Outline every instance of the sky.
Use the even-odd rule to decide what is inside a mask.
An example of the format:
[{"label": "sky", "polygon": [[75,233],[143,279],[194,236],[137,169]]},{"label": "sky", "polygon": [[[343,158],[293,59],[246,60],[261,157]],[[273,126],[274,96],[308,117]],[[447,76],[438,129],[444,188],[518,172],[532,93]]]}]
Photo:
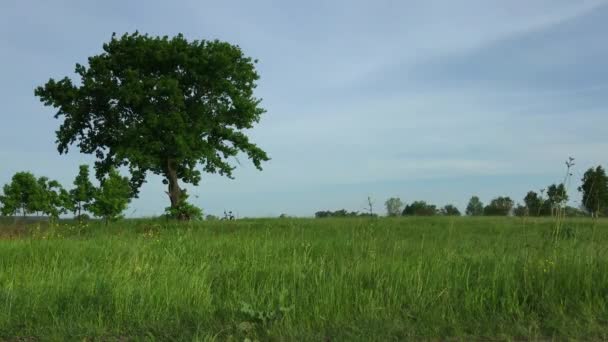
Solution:
[{"label": "sky", "polygon": [[[74,147],[67,156],[57,153],[54,134],[61,122],[53,118],[55,110],[44,106],[33,94],[34,88],[53,78],[74,77],[74,65],[100,52],[113,33],[139,32],[162,36],[183,33],[187,39],[220,39],[240,46],[246,55],[258,59],[259,82],[255,93],[267,111],[248,135],[273,158],[258,172],[244,156],[231,163],[238,166],[234,179],[205,174],[199,186],[187,186],[192,202],[209,214],[220,215],[227,209],[242,217],[277,216],[281,214],[312,217],[317,210],[364,210],[370,196],[376,212],[384,213],[384,200],[399,196],[406,203],[422,199],[440,206],[451,203],[463,210],[472,194],[487,203],[496,196],[509,196],[520,203],[526,193],[563,180],[567,157],[576,158],[570,190],[571,205],[580,205],[580,195],[576,189],[586,168],[600,164],[608,167],[608,1],[580,0],[344,1],[233,1],[165,1],[1,0],[0,9],[0,184],[7,183],[15,172],[24,170],[56,179],[69,188],[81,163],[93,164],[93,156],[79,154]],[[169,202],[160,177],[151,175],[125,214],[129,216],[160,216]]]}]

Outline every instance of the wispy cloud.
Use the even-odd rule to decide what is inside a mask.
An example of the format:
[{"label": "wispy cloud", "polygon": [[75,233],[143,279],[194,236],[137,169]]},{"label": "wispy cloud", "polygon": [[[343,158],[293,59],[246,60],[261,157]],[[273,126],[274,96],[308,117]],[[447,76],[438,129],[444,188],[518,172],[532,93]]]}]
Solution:
[{"label": "wispy cloud", "polygon": [[[2,117],[7,124],[0,126],[0,183],[7,181],[15,170],[30,169],[70,184],[79,164],[93,159],[76,153],[59,157],[53,143],[57,121],[52,119],[53,109],[44,108],[32,94],[33,88],[49,78],[72,74],[74,64],[97,52],[113,32],[139,31],[171,35],[182,31],[190,39],[223,39],[240,45],[246,53],[260,60],[259,70],[262,77],[257,91],[268,111],[251,135],[273,158],[260,173],[244,161],[233,180],[206,174],[200,187],[189,187],[194,202],[217,214],[225,208],[238,209],[241,215],[310,214],[325,207],[359,209],[368,193],[378,198],[402,194],[406,200],[421,199],[464,205],[472,191],[487,197],[504,193],[518,199],[528,189],[539,188],[560,178],[564,157],[575,156],[580,169],[599,163],[608,164],[606,128],[608,106],[605,95],[608,85],[608,48],[603,40],[608,26],[608,1],[530,0],[497,1],[325,1],[289,2],[265,0],[261,1],[204,2],[189,0],[174,2],[125,2],[111,0],[100,3],[63,0],[51,4],[42,0],[0,2],[0,60]],[[159,214],[167,204],[163,185],[155,175],[143,188],[141,197],[131,205],[138,215]]]}]

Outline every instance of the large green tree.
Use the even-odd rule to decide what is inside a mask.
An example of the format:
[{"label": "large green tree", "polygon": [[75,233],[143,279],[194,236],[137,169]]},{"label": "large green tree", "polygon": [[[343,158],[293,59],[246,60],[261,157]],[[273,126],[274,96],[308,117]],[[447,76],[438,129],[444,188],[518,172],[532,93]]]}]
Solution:
[{"label": "large green tree", "polygon": [[591,168],[586,171],[582,179],[582,185],[578,188],[582,193],[582,203],[586,210],[596,217],[601,213],[608,209],[608,178],[605,171],[600,165],[595,168]]},{"label": "large green tree", "polygon": [[230,163],[231,158],[243,153],[252,161],[256,168],[261,169],[261,163],[269,160],[268,155],[245,135],[246,129],[251,129],[265,111],[253,93],[259,76],[255,69],[255,61],[245,56],[238,46],[219,41],[188,41],[181,34],[174,37],[154,37],[137,33],[114,36],[103,47],[103,53],[88,58],[88,66],[76,64],[75,72],[80,79],[75,83],[67,77],[58,81],[51,79],[43,86],[36,88],[35,93],[45,105],[57,108],[56,118],[63,120],[57,132],[57,144],[60,153],[67,153],[70,145],[77,144],[81,152],[97,156],[95,166],[97,178],[101,179],[113,168],[121,166],[128,167],[131,175],[130,183],[135,195],[149,172],[161,175],[168,186],[167,194],[174,209],[183,203],[179,181],[197,185],[201,178],[201,171],[232,177],[235,166]]}]

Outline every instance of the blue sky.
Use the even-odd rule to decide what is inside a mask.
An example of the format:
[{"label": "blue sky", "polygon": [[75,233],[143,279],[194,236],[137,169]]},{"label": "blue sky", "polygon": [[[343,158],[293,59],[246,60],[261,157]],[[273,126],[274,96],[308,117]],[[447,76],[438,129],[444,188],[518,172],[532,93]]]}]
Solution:
[{"label": "blue sky", "polygon": [[[313,215],[315,211],[327,209],[363,210],[368,195],[373,198],[379,211],[388,197],[399,196],[405,202],[422,199],[441,205],[453,203],[463,209],[471,195],[479,195],[484,203],[498,195],[509,195],[519,202],[529,189],[538,189],[562,179],[568,155],[576,158],[571,204],[578,205],[576,187],[585,169],[598,163],[608,167],[608,43],[608,1],[561,0],[365,1],[64,1],[1,0],[0,15],[0,183],[6,183],[16,171],[27,170],[71,184],[80,163],[92,163],[92,157],[72,152],[59,156],[54,143],[59,121],[53,119],[54,109],[44,107],[33,94],[33,89],[50,79],[73,75],[74,64],[100,52],[102,43],[108,41],[112,33],[143,32],[155,35],[183,34],[190,39],[222,39],[241,46],[247,55],[259,59],[260,78],[257,94],[268,111],[250,136],[273,158],[260,173],[242,158],[234,180],[206,174],[198,187],[188,187],[194,203],[213,215],[230,209],[242,216]],[[160,178],[151,175],[127,213],[136,216],[159,215],[168,204]]]}]

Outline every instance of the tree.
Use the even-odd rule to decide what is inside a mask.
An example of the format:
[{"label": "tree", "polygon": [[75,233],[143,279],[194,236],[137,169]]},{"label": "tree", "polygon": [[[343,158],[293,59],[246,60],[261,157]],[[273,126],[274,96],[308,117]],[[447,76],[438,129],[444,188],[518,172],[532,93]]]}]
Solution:
[{"label": "tree", "polygon": [[450,216],[461,216],[461,214],[458,208],[453,205],[449,204],[447,205],[445,205],[440,211],[441,215]]},{"label": "tree", "polygon": [[428,204],[424,201],[414,201],[411,205],[406,205],[404,209],[402,214],[405,216],[411,216],[409,215],[418,216],[432,216],[438,213],[435,205]]},{"label": "tree", "polygon": [[466,215],[473,216],[479,216],[483,215],[484,208],[483,204],[477,196],[472,196],[467,206],[466,211]]},{"label": "tree", "polygon": [[40,177],[38,180],[38,186],[32,201],[32,210],[36,212],[40,212],[56,220],[61,214],[65,214],[71,206],[68,193],[57,180],[50,180],[46,177]]},{"label": "tree", "polygon": [[564,206],[568,199],[567,192],[563,183],[558,184],[560,185],[552,184],[547,189],[547,194],[548,198],[547,200],[548,204],[551,209],[551,214],[555,214]]},{"label": "tree", "polygon": [[2,215],[9,216],[14,216],[20,211],[24,218],[27,214],[35,212],[36,208],[36,204],[35,202],[38,190],[38,181],[32,173],[28,172],[17,172],[12,178],[10,183],[3,186],[3,194],[0,198],[0,202],[3,204],[2,209]]},{"label": "tree", "polygon": [[608,209],[608,178],[605,171],[600,165],[595,168],[591,168],[586,171],[582,179],[582,184],[578,189],[582,194],[582,203],[586,210],[592,214],[592,216],[598,217],[600,213]]},{"label": "tree", "polygon": [[95,186],[90,182],[89,177],[89,165],[79,165],[79,172],[75,179],[73,183],[75,187],[70,192],[71,201],[72,201],[75,213],[80,221],[81,219],[82,209],[86,210],[90,205],[93,199],[95,191]]},{"label": "tree", "polygon": [[395,197],[397,198],[389,198],[385,203],[385,204],[387,211],[387,215],[390,216],[399,216],[401,213],[401,209],[403,206],[403,202],[399,199],[401,198]]},{"label": "tree", "polygon": [[541,216],[542,212],[544,202],[545,202],[543,198],[533,191],[529,191],[524,198],[525,207],[526,209],[527,215],[534,216]]},{"label": "tree", "polygon": [[95,191],[94,196],[94,200],[89,209],[95,216],[104,218],[106,225],[110,220],[114,220],[121,217],[122,212],[126,209],[132,197],[132,190],[130,186],[129,179],[126,177],[122,177],[115,169],[111,169],[106,179],[102,179],[100,188]]},{"label": "tree", "polygon": [[525,216],[530,215],[530,211],[528,207],[520,204],[518,204],[513,210],[513,214],[516,216],[521,217]]},{"label": "tree", "polygon": [[513,200],[508,197],[497,197],[491,201],[489,205],[484,208],[484,215],[489,216],[506,216],[510,214],[512,207],[513,209],[514,204]]},{"label": "tree", "polygon": [[163,176],[172,209],[182,205],[183,190],[179,186],[179,181],[197,185],[201,178],[201,171],[223,175],[231,178],[235,167],[228,160],[243,152],[261,171],[261,163],[269,160],[267,154],[249,139],[244,130],[253,128],[265,111],[260,105],[261,100],[254,97],[253,91],[259,78],[254,66],[257,61],[245,56],[238,46],[219,41],[188,41],[181,34],[172,38],[143,35],[137,32],[119,37],[113,34],[110,42],[103,45],[103,53],[90,57],[88,67],[77,63],[75,70],[80,79],[79,86],[66,77],[58,81],[51,79],[43,86],[36,88],[35,93],[45,105],[57,108],[55,118],[64,118],[57,132],[58,151],[66,154],[70,145],[77,143],[82,153],[93,154],[97,157],[95,167],[97,178],[101,179],[117,166],[128,167],[134,197],[145,180],[147,172]]}]

